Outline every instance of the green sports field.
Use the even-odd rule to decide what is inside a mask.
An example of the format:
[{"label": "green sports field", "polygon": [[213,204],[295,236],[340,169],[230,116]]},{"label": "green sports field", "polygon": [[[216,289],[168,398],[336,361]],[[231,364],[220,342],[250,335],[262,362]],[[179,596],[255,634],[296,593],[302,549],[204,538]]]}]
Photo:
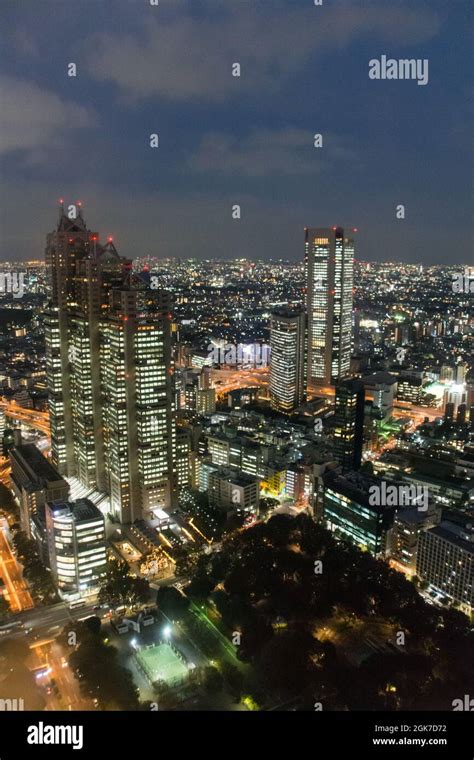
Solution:
[{"label": "green sports field", "polygon": [[179,683],[188,675],[188,669],[185,664],[177,655],[169,644],[163,643],[154,646],[141,649],[135,654],[139,665],[151,682],[160,681],[164,681],[171,686]]}]

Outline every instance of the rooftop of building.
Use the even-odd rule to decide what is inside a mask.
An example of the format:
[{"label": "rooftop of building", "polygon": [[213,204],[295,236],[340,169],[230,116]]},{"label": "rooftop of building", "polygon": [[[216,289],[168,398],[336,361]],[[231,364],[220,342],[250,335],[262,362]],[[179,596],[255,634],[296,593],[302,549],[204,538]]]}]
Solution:
[{"label": "rooftop of building", "polygon": [[62,512],[66,515],[70,514],[77,523],[91,519],[97,519],[103,516],[99,509],[95,506],[93,502],[86,498],[85,498],[74,501],[64,500],[56,500],[48,504],[49,509],[56,515]]},{"label": "rooftop of building", "polygon": [[281,318],[285,319],[289,319],[297,317],[300,317],[304,310],[300,307],[281,306],[272,308],[271,313],[271,317]]},{"label": "rooftop of building", "polygon": [[369,502],[369,490],[371,486],[376,486],[380,487],[381,481],[379,479],[357,471],[350,471],[343,473],[333,470],[331,470],[323,476],[325,487],[328,487],[346,496],[359,504],[375,508]]},{"label": "rooftop of building", "polygon": [[228,481],[237,486],[244,486],[258,482],[258,478],[252,475],[243,472],[235,468],[229,467],[220,467],[212,473],[212,476],[224,480]]},{"label": "rooftop of building", "polygon": [[435,535],[453,544],[467,553],[474,555],[474,530],[472,525],[468,528],[464,528],[457,524],[447,520],[443,520],[439,525],[426,532],[429,534]]},{"label": "rooftop of building", "polygon": [[381,384],[389,385],[393,385],[397,383],[397,377],[386,371],[379,371],[372,374],[363,376],[360,380],[366,385],[377,385]]},{"label": "rooftop of building", "polygon": [[37,447],[33,444],[21,444],[11,449],[10,456],[18,461],[20,465],[25,464],[32,470],[37,478],[46,481],[57,481],[64,480],[54,466],[48,461]]}]

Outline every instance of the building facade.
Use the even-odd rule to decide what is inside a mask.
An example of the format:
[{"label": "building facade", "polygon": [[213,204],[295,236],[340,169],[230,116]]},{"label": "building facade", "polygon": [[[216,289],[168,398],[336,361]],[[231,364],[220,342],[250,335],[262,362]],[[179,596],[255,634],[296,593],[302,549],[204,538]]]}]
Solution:
[{"label": "building facade", "polygon": [[233,468],[219,468],[209,473],[208,489],[209,503],[230,514],[235,513],[249,515],[258,515],[259,503],[259,479]]},{"label": "building facade", "polygon": [[32,520],[38,512],[43,512],[46,502],[58,499],[66,499],[69,493],[69,485],[53,466],[34,444],[22,444],[12,448],[9,455],[11,468],[11,481],[12,489],[19,504],[20,512],[20,523],[22,529],[30,539],[32,535]]},{"label": "building facade", "polygon": [[272,313],[270,321],[270,337],[271,353],[269,388],[272,408],[285,414],[290,414],[296,410],[306,398],[306,318],[303,310],[295,311],[287,309],[281,309]]},{"label": "building facade", "polygon": [[365,394],[364,387],[361,381],[354,379],[342,381],[336,385],[335,400],[334,456],[343,470],[357,470],[361,464],[363,444],[364,420],[364,406]]},{"label": "building facade", "polygon": [[111,239],[104,245],[99,242],[99,235],[87,229],[80,208],[71,219],[62,205],[57,229],[47,236],[46,256],[50,303],[45,319],[47,377],[51,431],[52,462],[63,476],[78,478],[84,486],[109,494],[111,514],[121,523],[132,523],[154,508],[170,508],[176,503],[175,450],[176,445],[171,347],[171,318],[169,300],[164,292],[152,290],[132,273],[131,262],[119,255]]},{"label": "building facade", "polygon": [[353,274],[354,248],[354,237],[352,233],[348,237],[340,226],[330,228],[305,228],[305,263],[307,287],[308,349],[308,385],[330,385],[349,375],[352,346]]},{"label": "building facade", "polygon": [[466,614],[472,616],[474,609],[474,531],[471,525],[459,526],[449,521],[443,521],[438,526],[420,534],[416,567],[417,576]]},{"label": "building facade", "polygon": [[106,569],[105,520],[99,509],[87,498],[75,501],[56,501],[47,503],[45,512],[50,565],[54,581],[62,597],[71,599],[89,595],[97,591]]},{"label": "building facade", "polygon": [[324,485],[323,502],[323,517],[326,527],[330,530],[345,537],[355,545],[370,552],[374,557],[385,558],[389,550],[389,532],[393,525],[395,508],[382,505],[371,505],[369,488],[378,482],[374,480],[355,472],[349,472],[342,475],[334,472],[328,472],[323,478]]}]

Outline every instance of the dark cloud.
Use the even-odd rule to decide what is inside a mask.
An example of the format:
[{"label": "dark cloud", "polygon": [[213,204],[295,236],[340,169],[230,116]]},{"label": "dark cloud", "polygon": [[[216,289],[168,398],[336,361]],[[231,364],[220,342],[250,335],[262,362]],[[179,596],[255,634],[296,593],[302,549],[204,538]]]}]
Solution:
[{"label": "dark cloud", "polygon": [[[57,197],[83,200],[88,223],[104,235],[113,233],[121,250],[132,257],[143,253],[204,257],[231,256],[302,258],[302,227],[339,224],[360,228],[357,257],[432,262],[465,261],[472,230],[468,206],[472,115],[466,107],[470,0],[447,4],[441,0],[329,0],[315,8],[310,0],[163,0],[155,8],[143,0],[79,0],[71,2],[16,0],[2,4],[6,52],[0,62],[0,81],[3,91],[0,131],[0,258],[42,256],[45,233],[55,225]],[[425,88],[410,82],[375,82],[368,79],[368,60],[381,55],[430,59],[430,82]],[[394,210],[399,202],[406,205],[406,220],[397,222]],[[78,76],[71,80],[65,71],[69,61],[77,62]],[[160,135],[160,149],[151,150],[148,137],[155,131]],[[231,205],[242,205],[242,220],[232,221]],[[242,64],[241,79],[230,76],[234,60]],[[313,134],[323,133],[324,148],[313,148]]]},{"label": "dark cloud", "polygon": [[[157,96],[174,101],[206,100],[219,102],[267,90],[277,91],[314,55],[324,55],[343,48],[361,36],[372,37],[385,43],[397,43],[403,46],[428,40],[440,29],[437,14],[427,9],[378,7],[367,8],[329,7],[322,13],[314,8],[274,8],[269,4],[229,2],[224,13],[200,18],[187,13],[176,16],[146,16],[141,32],[116,34],[105,32],[95,36],[86,49],[90,77],[117,85],[130,102]],[[232,62],[241,62],[242,72],[240,79],[231,77]]]}]

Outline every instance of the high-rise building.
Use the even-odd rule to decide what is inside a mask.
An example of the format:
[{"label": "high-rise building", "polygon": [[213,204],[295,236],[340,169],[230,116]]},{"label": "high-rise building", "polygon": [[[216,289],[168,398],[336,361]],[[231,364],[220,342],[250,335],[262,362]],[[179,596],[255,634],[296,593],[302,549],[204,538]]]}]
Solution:
[{"label": "high-rise building", "polygon": [[75,218],[70,219],[61,206],[57,230],[48,235],[46,253],[51,303],[45,318],[47,368],[53,463],[63,476],[76,476],[87,488],[96,489],[109,495],[111,512],[120,522],[129,523],[141,518],[154,508],[166,508],[174,505],[176,489],[174,400],[173,395],[173,367],[171,357],[171,321],[169,298],[161,291],[153,290],[133,275],[130,261],[119,255],[111,239],[103,246],[99,241],[99,235],[87,229],[80,209]]},{"label": "high-rise building", "polygon": [[454,381],[455,372],[454,367],[445,364],[440,367],[440,381],[445,382]]},{"label": "high-rise building", "polygon": [[335,400],[334,455],[343,470],[357,470],[361,465],[363,442],[364,418],[364,406],[365,394],[363,382],[353,379],[342,381],[336,385]]},{"label": "high-rise building", "polygon": [[303,310],[278,309],[272,313],[270,323],[271,339],[270,337],[271,349],[270,374],[269,385],[271,404],[273,408],[285,414],[291,414],[306,398],[306,318]]},{"label": "high-rise building", "polygon": [[307,287],[308,347],[308,385],[330,385],[349,375],[352,346],[353,275],[354,239],[352,234],[346,237],[343,228],[305,228],[305,260]]},{"label": "high-rise building", "polygon": [[49,559],[54,581],[61,595],[68,598],[90,594],[96,590],[100,584],[100,579],[105,575],[106,561],[105,521],[99,509],[88,498],[75,501],[56,501],[45,504],[46,528],[49,551]]},{"label": "high-rise building", "polygon": [[458,384],[462,384],[465,382],[469,366],[466,362],[459,362],[456,366],[456,375],[455,382]]}]

